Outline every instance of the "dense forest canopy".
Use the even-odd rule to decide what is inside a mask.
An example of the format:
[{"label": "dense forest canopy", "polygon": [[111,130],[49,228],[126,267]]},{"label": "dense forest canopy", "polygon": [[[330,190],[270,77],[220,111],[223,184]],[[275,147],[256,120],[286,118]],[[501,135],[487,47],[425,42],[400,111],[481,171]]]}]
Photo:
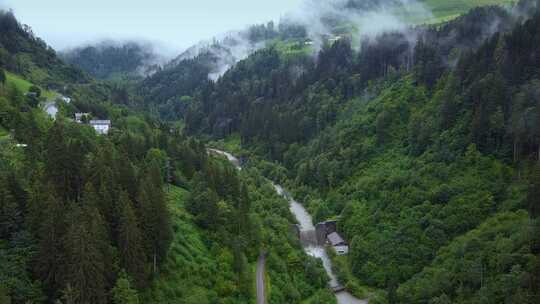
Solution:
[{"label": "dense forest canopy", "polygon": [[61,53],[62,59],[69,63],[79,67],[97,79],[111,79],[121,77],[143,77],[152,73],[159,69],[161,58],[155,53],[154,46],[150,44],[144,44],[133,42],[118,43],[111,41],[103,41],[103,42],[93,45],[72,49]]},{"label": "dense forest canopy", "polygon": [[[286,288],[272,294],[278,303],[295,302],[317,295],[328,298],[329,292],[324,289],[326,280],[320,262],[306,257],[299,244],[289,233],[290,218],[286,202],[276,197],[268,183],[254,170],[240,175],[227,162],[208,155],[205,145],[201,141],[185,135],[177,125],[167,124],[126,107],[135,97],[122,84],[97,82],[79,70],[63,63],[53,51],[21,25],[10,11],[1,15],[4,58],[24,58],[32,68],[26,71],[6,60],[0,64],[0,303],[135,303],[146,302],[167,303],[171,300],[188,303],[250,303],[254,297],[250,269],[263,247],[267,247],[269,275]],[[111,119],[113,127],[107,135],[97,135],[91,126],[73,121],[74,113],[86,112],[91,118]],[[70,96],[70,101],[55,101],[59,111],[54,121],[40,108],[60,93]],[[68,79],[65,71],[73,71],[82,78]],[[33,73],[46,72],[47,78],[33,78]],[[262,220],[274,222],[272,226],[262,226]],[[171,295],[169,284],[177,286]]]},{"label": "dense forest canopy", "polygon": [[[536,172],[540,155],[538,84],[540,64],[536,55],[540,28],[536,2],[522,1],[512,10],[496,7],[477,8],[454,20],[439,26],[424,26],[386,33],[364,39],[356,51],[351,40],[342,39],[323,47],[315,60],[302,53],[290,54],[275,45],[257,51],[236,65],[215,82],[204,82],[191,92],[188,109],[177,114],[184,117],[188,133],[223,138],[238,134],[252,158],[262,157],[280,163],[286,170],[266,170],[267,176],[288,180],[319,221],[338,216],[341,230],[351,242],[351,251],[346,264],[350,269],[349,281],[385,291],[383,298],[392,303],[467,303],[476,301],[524,303],[536,301],[537,251],[528,239],[534,226]],[[463,272],[466,267],[479,270]]]},{"label": "dense forest canopy", "polygon": [[[252,303],[255,299],[254,272],[259,256],[266,256],[268,303],[335,303],[336,299],[327,287],[328,279],[319,260],[306,255],[291,228],[295,222],[286,200],[277,195],[270,180],[284,184],[318,221],[336,220],[338,232],[348,241],[349,255],[338,256],[328,248],[338,278],[349,292],[372,303],[537,303],[540,299],[540,113],[540,1],[523,0],[511,7],[481,6],[442,23],[405,26],[367,35],[334,14],[321,22],[332,30],[316,38],[306,24],[288,21],[256,25],[218,41],[195,46],[144,79],[128,77],[154,58],[152,53],[136,44],[81,48],[63,57],[80,68],[67,64],[11,12],[0,12],[0,303]],[[335,2],[351,11],[406,7],[411,1],[348,1]],[[86,113],[93,118],[112,120],[112,127],[107,135],[98,135],[90,125],[73,121],[74,113]],[[221,147],[242,156],[242,171],[207,151],[207,146]],[[41,108],[61,93],[71,98],[69,102],[58,100],[56,120],[48,116]],[[428,9],[438,1],[422,1]]]}]

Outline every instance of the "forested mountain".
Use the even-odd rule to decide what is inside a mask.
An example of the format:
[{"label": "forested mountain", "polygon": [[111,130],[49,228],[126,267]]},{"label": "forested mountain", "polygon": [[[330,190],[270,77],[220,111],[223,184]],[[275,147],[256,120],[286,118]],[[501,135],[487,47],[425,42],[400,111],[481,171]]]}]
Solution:
[{"label": "forested mountain", "polygon": [[287,182],[320,221],[338,216],[340,230],[351,243],[351,253],[342,264],[341,276],[353,286],[365,286],[379,290],[372,300],[393,303],[536,303],[538,299],[538,202],[540,143],[539,57],[540,19],[537,1],[522,1],[511,10],[498,7],[477,8],[454,20],[437,26],[422,26],[380,34],[361,41],[358,50],[351,39],[344,39],[325,45],[314,60],[309,54],[284,52],[277,44],[263,48],[237,64],[217,81],[201,81],[199,88],[191,88],[188,108],[184,115],[187,133],[225,139],[238,133],[255,167],[260,157],[278,164],[264,166],[267,176]]},{"label": "forested mountain", "polygon": [[[134,96],[113,86],[97,82],[77,69],[66,65],[37,38],[22,30],[12,13],[4,13],[1,20],[11,22],[13,28],[2,28],[0,35],[19,39],[5,56],[25,59],[33,68],[27,71],[3,61],[0,71],[0,303],[171,303],[251,303],[254,298],[252,266],[264,248],[270,262],[269,271],[284,288],[272,296],[280,302],[297,302],[314,297],[332,297],[324,288],[326,279],[320,263],[303,252],[298,241],[290,236],[290,216],[287,203],[276,196],[268,182],[255,170],[247,170],[240,175],[228,162],[208,155],[205,145],[195,138],[188,137],[178,128],[134,111],[126,107]],[[42,85],[44,94],[55,94],[56,85],[64,85],[57,90],[71,97],[71,102],[58,102],[59,111],[54,121],[39,106],[41,88],[31,83]],[[75,112],[88,112],[90,116],[113,121],[108,135],[97,135],[92,126],[72,121]],[[81,78],[71,79],[57,71],[73,71]],[[42,73],[50,78],[32,78],[33,73]],[[262,221],[273,223],[263,227]]]},{"label": "forested mountain", "polygon": [[56,56],[56,52],[41,39],[35,36],[30,27],[19,23],[12,12],[0,10],[0,67],[21,75],[25,77],[29,80],[45,87],[59,87],[66,83],[81,83],[88,82],[90,78],[78,69],[66,64]]},{"label": "forested mountain", "polygon": [[[514,1],[489,0],[483,1],[470,1],[452,0],[443,2],[435,0],[417,1],[385,0],[363,1],[331,1],[326,4],[322,1],[307,0],[306,11],[299,15],[285,16],[277,25],[273,22],[251,26],[244,30],[227,34],[224,38],[201,43],[191,47],[155,74],[145,79],[139,87],[137,94],[144,98],[141,107],[156,113],[163,119],[174,120],[184,117],[186,107],[193,95],[202,90],[211,81],[215,82],[237,63],[257,51],[272,48],[278,49],[284,57],[283,64],[288,65],[287,73],[297,77],[305,71],[307,63],[297,64],[294,60],[314,61],[308,58],[316,55],[322,47],[329,48],[335,41],[343,38],[348,39],[354,49],[365,48],[367,43],[358,39],[363,35],[372,37],[381,30],[365,25],[381,23],[382,28],[388,27],[399,29],[398,42],[387,52],[403,52],[405,47],[423,30],[427,29],[423,26],[407,29],[406,24],[422,24],[454,19],[469,8],[492,4],[510,4]],[[447,27],[445,42],[439,39],[447,53],[455,47],[451,44],[460,39],[451,37],[454,33],[459,36],[465,35],[465,26],[474,25],[475,33],[462,37],[460,43],[479,43],[488,35],[499,26],[509,26],[510,15],[500,6],[492,8],[500,12],[482,16],[480,21],[461,22],[462,29]],[[393,33],[379,39],[393,40]],[[375,60],[385,60],[386,54],[376,54],[379,58]],[[285,62],[289,59],[293,61],[290,65]],[[402,62],[392,62],[394,66]],[[374,58],[366,58],[368,62]],[[363,76],[369,78],[374,75]]]},{"label": "forested mountain", "polygon": [[[425,0],[422,9],[453,7],[422,22],[368,33],[340,10],[318,15],[312,21],[325,28],[320,33],[301,22],[285,21],[253,26],[244,31],[189,50],[158,72],[138,82],[101,82],[61,60],[56,53],[9,12],[0,13],[0,303],[130,304],[141,303],[253,303],[255,299],[255,270],[259,256],[266,257],[267,303],[336,303],[320,261],[302,251],[288,202],[276,194],[272,180],[286,185],[317,221],[337,220],[337,228],[350,245],[349,255],[337,256],[328,248],[343,288],[370,303],[516,303],[537,304],[540,298],[540,1],[523,0],[511,8],[498,6],[475,7],[462,16],[454,16],[457,1]],[[135,44],[116,47],[79,49],[69,59],[96,77],[111,79],[114,73],[131,74],[152,55]],[[350,1],[334,2],[352,12],[378,12],[420,3],[415,1]],[[113,122],[108,135],[98,135],[91,126],[73,121],[74,114],[81,112]],[[237,170],[225,160],[208,152],[207,145],[232,150],[242,157],[243,170]],[[70,96],[71,102],[58,102],[58,115],[52,120],[38,105],[58,92]]]},{"label": "forested mountain", "polygon": [[100,79],[109,79],[121,77],[143,77],[153,73],[159,69],[162,59],[155,52],[151,44],[145,44],[134,42],[124,42],[104,41],[95,45],[91,45],[77,48],[66,51],[61,54],[62,59],[78,67],[87,72],[94,77]]},{"label": "forested mountain", "polygon": [[[273,46],[258,51],[229,71],[217,83],[202,83],[202,88],[197,92],[200,96],[192,106],[192,111],[187,112],[188,127],[193,131],[200,130],[210,133],[219,129],[220,122],[230,120],[237,126],[232,131],[261,132],[266,136],[277,136],[273,130],[288,130],[285,138],[300,139],[309,139],[316,130],[321,128],[333,117],[316,117],[325,114],[317,112],[334,104],[319,102],[322,95],[328,95],[332,99],[348,99],[365,91],[369,83],[381,78],[414,72],[420,84],[432,88],[442,74],[463,60],[473,57],[469,53],[476,49],[497,31],[505,32],[521,20],[500,7],[477,8],[464,16],[443,25],[435,27],[420,27],[402,32],[391,32],[363,40],[357,53],[351,47],[351,41],[344,39],[322,48],[315,62],[307,53],[295,53],[291,54]],[[244,129],[240,124],[247,124],[248,120],[245,114],[252,112],[256,115],[276,115],[275,111],[265,112],[275,107],[286,115],[262,120],[276,125],[265,128],[253,128],[246,125]],[[290,119],[300,124],[299,128],[281,128],[276,124],[285,123]],[[204,117],[197,117],[190,121],[190,116],[199,114],[203,108]],[[300,117],[291,117],[296,111]],[[410,37],[416,38],[412,43]],[[331,108],[329,112],[337,112]],[[463,67],[469,68],[464,62]]]},{"label": "forested mountain", "polygon": [[253,52],[264,47],[268,44],[280,45],[284,47],[291,47],[296,51],[305,52],[306,48],[304,44],[308,39],[306,30],[303,26],[286,22],[276,27],[272,21],[267,24],[255,25],[244,31],[231,33],[220,41],[215,40],[210,43],[203,42],[187,50],[169,63],[161,70],[144,80],[138,88],[138,93],[144,100],[141,106],[146,109],[156,110],[162,119],[173,120],[180,118],[194,93],[202,87],[219,78],[230,68]]}]

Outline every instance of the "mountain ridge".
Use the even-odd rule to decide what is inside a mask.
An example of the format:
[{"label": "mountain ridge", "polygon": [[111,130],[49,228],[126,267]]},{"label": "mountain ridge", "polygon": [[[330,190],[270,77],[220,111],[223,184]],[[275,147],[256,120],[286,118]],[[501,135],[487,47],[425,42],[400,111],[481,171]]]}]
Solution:
[{"label": "mountain ridge", "polygon": [[[128,304],[168,302],[246,304],[254,302],[255,268],[260,252],[267,252],[266,277],[268,303],[339,303],[327,286],[328,278],[320,261],[307,255],[300,244],[288,201],[277,195],[270,180],[285,186],[318,222],[332,221],[348,247],[348,255],[338,255],[331,246],[326,247],[339,280],[348,292],[373,304],[429,303],[434,304],[506,303],[535,304],[540,297],[540,113],[540,1],[523,0],[512,9],[495,6],[478,7],[443,24],[408,26],[398,23],[378,29],[353,31],[349,17],[342,14],[312,23],[331,26],[316,31],[294,23],[258,25],[232,37],[228,43],[213,42],[146,79],[99,80],[63,62],[48,47],[9,15],[0,15],[0,60],[0,93],[0,302]],[[59,101],[57,119],[49,118],[38,106],[40,89],[55,88],[71,98],[71,102]],[[75,112],[111,120],[110,133],[99,136],[90,125],[73,121]],[[243,164],[238,171],[225,160],[208,153],[207,146],[236,153]],[[263,45],[238,57],[233,48],[245,42]],[[397,20],[381,13],[375,20]],[[357,1],[339,1],[352,6]]]}]

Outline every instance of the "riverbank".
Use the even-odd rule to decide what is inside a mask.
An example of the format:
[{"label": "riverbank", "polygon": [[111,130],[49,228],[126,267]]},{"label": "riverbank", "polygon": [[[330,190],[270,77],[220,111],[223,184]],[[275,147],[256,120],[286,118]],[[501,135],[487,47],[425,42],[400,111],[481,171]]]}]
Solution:
[{"label": "riverbank", "polygon": [[[315,235],[315,229],[312,218],[309,212],[305,209],[303,205],[296,201],[283,187],[278,184],[272,183],[277,194],[287,200],[290,212],[295,216],[296,220],[299,224],[300,236],[300,241],[306,254],[321,260],[324,268],[329,278],[328,287],[332,289],[340,289],[341,286],[337,277],[334,273],[332,262],[327,253],[325,247],[318,244]],[[367,300],[362,300],[357,298],[352,294],[344,290],[336,293],[337,304],[367,304]],[[237,169],[241,169],[239,159],[227,152],[217,149],[209,149],[209,152],[217,154],[226,157],[229,162],[234,165]],[[259,275],[257,275],[257,294],[264,293],[264,284],[259,284]],[[258,297],[257,303],[261,303],[261,298]],[[259,273],[259,266],[256,272]]]},{"label": "riverbank", "polygon": [[[265,260],[265,268],[266,276],[258,281],[264,281],[266,299],[270,303],[324,303],[331,304],[336,303],[335,298],[327,287],[327,277],[319,259],[306,255],[300,244],[297,237],[293,235],[291,228],[294,218],[290,212],[288,201],[278,194],[268,179],[264,177],[256,167],[249,166],[237,171],[240,179],[247,188],[249,195],[253,218],[254,229],[261,232],[255,232],[259,241],[259,245],[252,248],[249,259],[254,271],[253,280],[253,287],[261,294],[263,284],[257,284],[257,272],[262,275],[262,266],[258,268],[254,258],[253,251],[257,250],[257,257],[261,250],[266,250],[268,254]],[[236,157],[229,153],[219,149],[208,149],[209,154],[221,158],[237,167],[240,162]],[[263,297],[259,296],[256,302],[260,303]]]},{"label": "riverbank", "polygon": [[[321,260],[324,268],[329,278],[328,287],[332,289],[341,289],[341,285],[338,277],[334,272],[334,267],[325,247],[325,246],[318,244],[315,235],[315,228],[310,213],[305,209],[303,205],[298,202],[280,185],[274,184],[277,193],[289,201],[291,214],[292,213],[296,218],[299,224],[300,236],[300,240],[306,253]],[[336,299],[338,304],[367,304],[369,300],[358,298],[346,290],[343,290],[335,293]]]},{"label": "riverbank", "polygon": [[381,295],[383,295],[385,291],[379,290],[375,290],[364,285],[352,274],[351,269],[349,258],[347,255],[337,255],[335,251],[332,248],[326,247],[326,251],[332,263],[333,270],[337,278],[350,294],[359,299],[369,299],[369,304],[375,304],[380,303]]}]

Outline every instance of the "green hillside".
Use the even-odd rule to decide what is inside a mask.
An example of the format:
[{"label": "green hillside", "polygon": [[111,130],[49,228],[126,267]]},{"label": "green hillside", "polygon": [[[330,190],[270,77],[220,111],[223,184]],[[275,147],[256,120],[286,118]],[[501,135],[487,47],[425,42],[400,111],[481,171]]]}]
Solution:
[{"label": "green hillside", "polygon": [[[23,29],[11,13],[0,13],[0,67],[7,69],[6,85],[0,85],[0,141],[6,142],[7,129],[13,132],[9,145],[0,145],[0,303],[137,303],[140,293],[143,303],[198,303],[250,303],[254,302],[253,267],[262,250],[268,245],[269,258],[268,271],[277,288],[270,295],[276,303],[299,302],[317,293],[329,295],[324,288],[327,279],[319,262],[306,256],[295,238],[290,237],[291,218],[286,201],[278,198],[270,184],[256,172],[239,174],[226,160],[209,157],[203,142],[151,117],[146,113],[138,113],[125,105],[133,96],[130,92],[99,82],[77,83],[80,79],[69,80],[55,73],[77,71],[59,62],[53,53],[44,51],[42,44]],[[60,109],[61,116],[53,122],[38,107],[38,99],[24,95],[34,83],[45,89],[61,85],[74,100]],[[108,134],[99,135],[88,125],[75,123],[69,119],[76,112],[89,112],[92,116],[112,120],[113,127]],[[14,67],[8,59],[20,57],[33,63],[51,56],[39,69],[54,77],[51,82],[32,73],[37,70]],[[42,90],[50,97],[54,92]]]},{"label": "green hillside", "polygon": [[160,271],[160,275],[145,292],[142,296],[143,303],[166,303],[182,301],[182,303],[213,303],[219,298],[223,300],[231,296],[234,290],[234,274],[228,259],[232,258],[231,253],[227,251],[215,252],[206,243],[202,232],[196,226],[191,215],[184,209],[189,193],[183,189],[173,186],[167,186],[167,193],[174,235],[167,259]]},{"label": "green hillside", "polygon": [[9,86],[9,84],[13,84],[16,88],[22,92],[28,92],[29,88],[34,84],[32,84],[26,80],[12,73],[8,72],[6,72],[6,80]]},{"label": "green hillside", "polygon": [[70,65],[68,65],[58,58],[55,51],[45,43],[42,39],[35,37],[30,28],[20,23],[11,11],[0,9],[0,67],[23,77],[34,83],[47,88],[52,87],[57,88],[67,83],[87,83],[91,79],[80,70]]},{"label": "green hillside", "polygon": [[[520,17],[500,7],[475,8],[443,25],[418,28],[418,41],[411,43],[409,33],[387,33],[361,45],[357,52],[345,38],[323,48],[314,62],[306,58],[282,56],[288,49],[272,47],[259,51],[239,63],[214,84],[202,87],[185,114],[186,130],[194,135],[218,138],[239,135],[250,162],[270,178],[284,183],[308,209],[316,222],[338,218],[338,230],[350,244],[349,256],[336,263],[349,288],[359,291],[376,289],[370,303],[537,303],[540,249],[537,230],[540,225],[540,153],[540,58],[536,56],[540,37],[540,14],[532,1]],[[291,73],[291,66],[304,68],[305,73],[299,76]],[[444,7],[439,16],[456,11],[456,5]]]},{"label": "green hillside", "polygon": [[428,23],[436,23],[453,19],[475,7],[490,5],[498,5],[509,6],[515,4],[518,0],[423,0],[427,8],[431,11],[433,15],[432,19],[428,20]]},{"label": "green hillside", "polygon": [[[12,84],[13,85],[20,91],[24,93],[28,92],[31,87],[35,85],[21,77],[14,74],[6,71],[6,81],[8,85]],[[46,99],[51,99],[58,95],[59,94],[52,91],[41,88],[41,96],[48,98]]]},{"label": "green hillside", "polygon": [[[262,46],[242,59],[234,56],[244,41],[217,41],[194,57],[186,55],[142,81],[98,81],[64,62],[10,12],[0,11],[0,68],[6,71],[6,85],[0,85],[0,304],[142,304],[256,304],[255,272],[260,256],[264,256],[268,304],[335,304],[337,300],[321,261],[305,252],[325,249],[313,239],[333,231],[309,230],[304,217],[294,218],[292,196],[307,209],[315,224],[332,220],[349,250],[338,257],[331,242],[326,242],[337,275],[346,291],[373,304],[540,304],[540,29],[540,0],[520,0],[522,11],[503,9],[510,1],[425,0],[434,13],[428,24],[352,39],[340,34],[355,31],[352,20],[331,12],[319,21],[338,31],[313,37],[306,26],[292,23],[255,25],[234,38]],[[39,107],[39,102],[54,96],[58,90],[74,101],[61,104],[57,120],[51,120]],[[98,134],[92,126],[68,119],[80,111],[113,123],[107,134]],[[128,52],[112,50],[90,56],[131,71],[141,60],[119,62]],[[242,166],[240,171],[209,147],[223,149],[237,155]],[[104,78],[116,69],[101,69],[84,57],[76,59]],[[358,8],[380,5],[379,0],[335,1]],[[42,89],[42,99],[25,94],[33,84]],[[284,186],[288,193],[279,195],[274,182]],[[384,0],[399,6],[403,0]],[[214,80],[224,66],[227,71]],[[408,20],[418,24],[426,20]]]}]

